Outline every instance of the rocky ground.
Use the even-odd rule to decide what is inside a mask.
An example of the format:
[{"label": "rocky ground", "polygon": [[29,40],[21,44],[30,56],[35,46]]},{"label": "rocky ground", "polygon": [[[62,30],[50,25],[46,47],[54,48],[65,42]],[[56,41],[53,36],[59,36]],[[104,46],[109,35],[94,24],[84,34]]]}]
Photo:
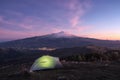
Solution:
[{"label": "rocky ground", "polygon": [[[83,63],[75,62],[65,62],[63,65],[64,67],[60,69],[48,70],[40,71],[29,73],[28,71],[31,65],[31,63],[25,63],[21,65],[22,64],[17,65],[19,64],[15,65],[15,64],[0,66],[0,80],[120,80],[120,62],[101,63],[95,62],[81,62]],[[24,70],[22,69],[25,68]]]}]

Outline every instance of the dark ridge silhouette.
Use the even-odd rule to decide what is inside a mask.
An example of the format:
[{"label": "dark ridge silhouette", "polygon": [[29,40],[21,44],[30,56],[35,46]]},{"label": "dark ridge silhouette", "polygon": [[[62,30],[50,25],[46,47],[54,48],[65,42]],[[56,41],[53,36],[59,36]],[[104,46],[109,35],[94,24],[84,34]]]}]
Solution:
[{"label": "dark ridge silhouette", "polygon": [[80,37],[65,33],[66,32],[58,32],[60,33],[55,33],[46,35],[33,37],[22,39],[11,41],[0,43],[0,47],[5,48],[17,48],[21,49],[26,48],[40,48],[44,47],[53,48],[65,48],[84,46],[93,45],[106,47],[113,48],[119,48],[120,46],[120,41],[115,41],[105,40],[101,40],[92,38],[88,38]]}]

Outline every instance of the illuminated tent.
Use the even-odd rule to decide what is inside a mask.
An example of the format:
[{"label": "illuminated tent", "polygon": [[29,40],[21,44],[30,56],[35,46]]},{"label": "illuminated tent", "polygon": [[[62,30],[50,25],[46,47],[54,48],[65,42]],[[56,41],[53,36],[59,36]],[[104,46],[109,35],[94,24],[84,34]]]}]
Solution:
[{"label": "illuminated tent", "polygon": [[30,72],[40,70],[51,69],[58,68],[62,67],[62,66],[61,62],[60,62],[58,57],[54,57],[46,55],[44,56],[43,56],[35,60],[35,61],[31,67],[30,70]]}]

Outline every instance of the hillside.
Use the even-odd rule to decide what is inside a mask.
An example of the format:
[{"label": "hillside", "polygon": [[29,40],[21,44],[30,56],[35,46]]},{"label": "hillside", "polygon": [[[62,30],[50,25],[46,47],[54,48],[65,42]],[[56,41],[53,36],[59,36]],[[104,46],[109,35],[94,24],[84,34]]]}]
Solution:
[{"label": "hillside", "polygon": [[39,57],[43,55],[49,55],[59,57],[62,61],[62,59],[70,61],[119,61],[120,59],[120,50],[116,50],[103,47],[93,46],[86,46],[84,47],[79,47],[67,48],[57,49],[53,51],[49,51],[35,50],[25,49],[17,50],[19,49],[5,48],[7,49],[0,48],[0,65],[3,64],[5,64],[18,63],[30,61],[30,62],[33,61]]},{"label": "hillside", "polygon": [[[88,46],[84,47],[79,47],[69,48],[57,49],[53,51],[47,51],[29,50],[25,50],[7,49],[7,48],[5,49],[1,48],[0,51],[0,80],[62,80],[102,80],[119,80],[120,78],[120,50],[114,50],[102,47],[94,46]],[[63,68],[50,70],[40,71],[32,73],[30,73],[28,72],[31,66],[36,59],[42,55],[46,55],[45,54],[53,55],[55,56],[59,56],[61,61],[63,65]],[[47,74],[47,78],[46,76]],[[71,54],[68,54],[69,53]],[[68,55],[65,55],[66,54]]]},{"label": "hillside", "polygon": [[58,32],[60,33],[55,33],[46,35],[33,37],[22,39],[11,41],[0,43],[0,47],[5,48],[21,48],[19,49],[24,48],[41,48],[45,47],[52,48],[67,48],[81,46],[94,45],[101,46],[105,47],[118,48],[120,47],[120,41],[115,41],[105,40],[101,40],[97,39],[89,38],[80,37],[65,33],[66,32]]}]

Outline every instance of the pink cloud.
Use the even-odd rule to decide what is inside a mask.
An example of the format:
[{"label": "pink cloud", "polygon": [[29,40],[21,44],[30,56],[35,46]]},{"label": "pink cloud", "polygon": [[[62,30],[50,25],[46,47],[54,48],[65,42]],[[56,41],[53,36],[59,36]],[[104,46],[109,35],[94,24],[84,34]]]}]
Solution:
[{"label": "pink cloud", "polygon": [[[72,27],[75,27],[81,24],[82,24],[82,19],[81,18],[89,8],[88,5],[91,5],[89,4],[88,3],[84,1],[80,3],[79,0],[71,0],[74,1],[70,3],[70,7],[72,12],[74,12],[72,14],[72,18],[70,20],[70,25],[71,23]],[[72,7],[72,8],[71,9],[71,7]]]},{"label": "pink cloud", "polygon": [[65,14],[69,17],[66,17],[69,23],[70,26],[71,24],[71,27],[76,27],[81,25],[83,23],[81,22],[85,22],[80,18],[84,15],[85,15],[86,12],[90,9],[92,4],[91,1],[92,0],[70,0],[66,1],[68,0],[64,1],[59,0],[59,5],[63,7],[64,9],[68,11],[69,12]]},{"label": "pink cloud", "polygon": [[80,25],[81,21],[79,20],[79,16],[77,16],[72,18],[71,17],[70,23],[72,27],[76,27],[78,24],[79,23]]}]

